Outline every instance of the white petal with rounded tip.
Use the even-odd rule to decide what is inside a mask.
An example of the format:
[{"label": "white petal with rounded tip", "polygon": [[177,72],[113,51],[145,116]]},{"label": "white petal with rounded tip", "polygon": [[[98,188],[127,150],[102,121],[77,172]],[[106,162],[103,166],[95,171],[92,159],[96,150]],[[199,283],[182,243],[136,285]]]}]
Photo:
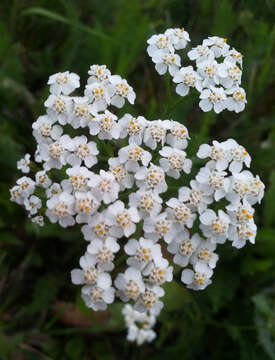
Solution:
[{"label": "white petal with rounded tip", "polygon": [[229,167],[229,170],[233,173],[239,173],[242,169],[242,163],[238,161],[232,161]]},{"label": "white petal with rounded tip", "polygon": [[183,270],[181,277],[181,281],[186,284],[191,284],[193,281],[194,272],[193,271],[189,269],[184,269],[186,270]]},{"label": "white petal with rounded tip", "polygon": [[176,88],[176,93],[180,95],[181,96],[186,96],[189,92],[189,87],[186,85],[182,83],[181,83],[177,85]]},{"label": "white petal with rounded tip", "polygon": [[210,209],[208,209],[201,215],[200,216],[200,220],[202,224],[206,225],[210,225],[212,221],[216,219],[216,215],[214,211]]},{"label": "white petal with rounded tip", "polygon": [[106,273],[100,273],[98,277],[97,284],[99,287],[105,290],[109,288],[111,286],[112,282],[110,275]]},{"label": "white petal with rounded tip", "polygon": [[207,112],[211,110],[213,106],[212,105],[208,99],[202,99],[199,103],[200,108],[205,112]]},{"label": "white petal with rounded tip", "polygon": [[76,285],[84,283],[83,282],[83,271],[79,269],[73,269],[71,272],[71,277],[72,283]]},{"label": "white petal with rounded tip", "polygon": [[165,74],[167,70],[167,65],[166,65],[162,63],[159,63],[155,65],[155,67],[158,73],[161,75]]},{"label": "white petal with rounded tip", "polygon": [[115,291],[114,288],[110,287],[112,288],[107,289],[104,293],[103,297],[104,301],[108,304],[111,304],[114,300]]},{"label": "white petal with rounded tip", "polygon": [[202,159],[203,159],[210,156],[211,152],[211,146],[207,144],[202,144],[202,146],[201,144],[197,153],[197,157],[201,158]]},{"label": "white petal with rounded tip", "polygon": [[122,98],[122,97],[118,95],[114,95],[111,100],[111,104],[119,108],[122,108],[125,102],[124,98]]}]

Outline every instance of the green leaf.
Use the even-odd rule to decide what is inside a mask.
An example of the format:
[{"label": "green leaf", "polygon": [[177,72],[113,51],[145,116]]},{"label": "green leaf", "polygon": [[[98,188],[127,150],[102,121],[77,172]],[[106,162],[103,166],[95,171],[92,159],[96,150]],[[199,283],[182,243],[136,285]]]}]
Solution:
[{"label": "green leaf", "polygon": [[274,202],[275,196],[275,170],[273,170],[270,175],[269,182],[269,186],[265,194],[264,203],[264,221],[266,226],[270,226],[275,225],[275,215],[274,217],[275,211],[275,200]]},{"label": "green leaf", "polygon": [[192,299],[188,291],[184,285],[184,284],[180,285],[174,280],[173,282],[165,283],[163,287],[165,291],[165,295],[163,299],[163,301],[165,305],[165,312],[169,312],[181,309],[188,303],[192,301]]},{"label": "green leaf", "polygon": [[77,337],[70,339],[67,343],[65,347],[65,352],[68,358],[69,359],[73,360],[77,360],[83,357],[84,347],[83,339],[79,338],[80,337]]},{"label": "green leaf", "polygon": [[57,295],[59,289],[61,285],[60,280],[56,275],[52,274],[48,274],[43,277],[39,278],[34,287],[33,299],[32,303],[28,306],[28,311],[30,314],[34,314],[41,311],[41,310],[46,309],[52,301],[54,301]]},{"label": "green leaf", "polygon": [[23,11],[22,14],[27,16],[30,15],[39,15],[50,19],[51,20],[78,27],[78,28],[87,33],[91,35],[99,37],[105,39],[110,40],[110,37],[103,33],[97,30],[91,28],[87,26],[75,23],[74,23],[67,18],[59,14],[41,7],[32,7],[28,9]]},{"label": "green leaf", "polygon": [[22,245],[22,241],[17,238],[16,236],[9,232],[2,232],[0,238],[0,244],[4,244],[15,245]]},{"label": "green leaf", "polygon": [[213,312],[217,312],[222,307],[229,303],[233,299],[234,295],[237,290],[240,280],[240,278],[236,276],[235,271],[230,271],[226,268],[219,268],[214,274],[213,279],[213,283],[206,289],[206,293],[209,297],[211,301],[212,305]]}]

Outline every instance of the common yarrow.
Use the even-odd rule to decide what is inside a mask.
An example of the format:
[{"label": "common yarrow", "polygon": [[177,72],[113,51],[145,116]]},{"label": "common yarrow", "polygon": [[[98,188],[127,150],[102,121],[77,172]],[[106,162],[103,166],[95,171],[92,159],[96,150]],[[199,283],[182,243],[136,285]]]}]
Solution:
[{"label": "common yarrow", "polygon": [[[188,157],[187,149],[190,138],[187,128],[181,123],[168,119],[149,120],[141,116],[135,117],[128,113],[118,119],[114,109],[123,107],[126,100],[132,105],[137,97],[132,87],[118,75],[112,75],[105,65],[92,65],[88,72],[89,76],[84,91],[84,96],[76,96],[75,90],[80,87],[79,75],[66,71],[49,77],[50,95],[45,102],[46,114],[38,118],[33,124],[33,132],[37,145],[33,160],[28,153],[16,165],[24,174],[10,190],[12,200],[25,208],[31,221],[42,227],[46,219],[65,228],[80,225],[84,239],[88,242],[86,250],[79,262],[80,267],[71,271],[71,283],[82,286],[81,294],[86,305],[94,310],[104,310],[117,298],[126,303],[123,312],[128,330],[127,339],[138,344],[152,341],[156,336],[153,327],[163,306],[164,284],[172,281],[174,273],[188,289],[201,290],[211,284],[218,257],[217,248],[229,240],[234,248],[242,248],[249,242],[254,245],[257,229],[254,219],[254,204],[262,202],[265,187],[259,177],[244,168],[250,168],[251,158],[245,148],[232,139],[200,145],[197,158],[207,160],[190,182],[184,184],[186,174],[191,173],[192,161]],[[190,41],[188,33],[183,29],[167,29],[164,34],[154,35],[149,39],[147,51],[160,75],[168,71],[176,84],[176,93],[185,97],[193,87],[200,93],[199,107],[204,111],[213,110],[218,113],[224,110],[239,112],[244,109],[246,101],[245,91],[240,87],[242,71],[242,54],[230,48],[225,39],[214,36],[204,40],[202,44],[191,49],[186,55],[196,64],[181,67],[181,58],[175,51],[184,49]],[[170,178],[183,180],[176,196],[166,200],[170,190],[166,180]],[[98,151],[107,145],[111,146],[113,156]],[[72,137],[67,133],[70,126],[76,130],[76,136]],[[98,166],[98,162],[105,162],[104,170]],[[166,260],[164,254],[171,254]],[[198,230],[193,232],[194,224]]]}]

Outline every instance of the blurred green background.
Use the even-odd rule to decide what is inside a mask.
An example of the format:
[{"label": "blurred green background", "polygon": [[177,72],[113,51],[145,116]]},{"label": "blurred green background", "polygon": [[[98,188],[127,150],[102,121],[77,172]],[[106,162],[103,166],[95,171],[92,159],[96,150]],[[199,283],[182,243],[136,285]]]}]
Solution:
[{"label": "blurred green background", "polygon": [[[1,0],[0,9],[0,226],[1,233],[0,242],[0,358],[17,360],[32,359],[84,360],[93,359],[167,359],[167,357],[185,359],[242,359],[275,359],[275,174],[274,57],[275,29],[274,24],[275,4],[273,0],[205,0],[201,1],[183,0],[75,0]],[[47,80],[50,74],[67,70],[80,74],[84,86],[90,64],[106,64],[112,72],[126,78],[138,94],[135,107],[127,105],[118,114],[129,111],[133,114],[140,114],[151,120],[166,116],[183,123],[188,127],[191,137],[189,152],[194,155],[200,143],[232,137],[246,147],[252,157],[252,171],[260,176],[268,188],[262,205],[256,207],[256,219],[259,229],[255,247],[250,244],[238,251],[227,244],[218,250],[221,257],[215,272],[212,285],[202,292],[187,291],[184,286],[174,282],[166,286],[165,307],[157,325],[158,338],[154,343],[140,348],[126,342],[120,303],[112,305],[109,311],[97,314],[85,308],[80,297],[80,289],[70,284],[70,270],[78,265],[78,259],[84,251],[86,245],[79,230],[62,230],[51,224],[40,230],[28,221],[21,207],[10,202],[8,190],[19,176],[15,163],[27,152],[33,153],[35,146],[31,126],[37,117],[44,112],[43,103],[48,95]],[[170,100],[163,77],[158,76],[146,52],[146,38],[167,28],[184,26],[190,34],[193,46],[200,44],[205,37],[215,35],[227,38],[229,44],[244,54],[243,85],[247,92],[248,104],[244,112],[237,114],[225,111],[218,116],[212,112],[204,113],[199,109],[197,93],[180,100],[172,87]]]}]

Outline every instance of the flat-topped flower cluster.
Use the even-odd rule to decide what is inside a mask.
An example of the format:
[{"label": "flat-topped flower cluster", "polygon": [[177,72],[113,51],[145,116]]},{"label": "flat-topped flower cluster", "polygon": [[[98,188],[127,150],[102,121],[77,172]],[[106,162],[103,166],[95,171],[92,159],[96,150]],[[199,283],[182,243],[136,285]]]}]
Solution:
[{"label": "flat-topped flower cluster", "polygon": [[213,109],[217,114],[226,109],[230,111],[240,112],[244,110],[246,102],[246,95],[245,90],[241,87],[242,67],[242,54],[228,45],[227,39],[213,36],[203,40],[202,44],[191,49],[187,54],[189,60],[195,61],[195,69],[190,65],[181,67],[181,58],[175,51],[185,49],[190,39],[188,32],[183,28],[177,28],[175,29],[167,29],[164,34],[153,35],[148,41],[147,51],[155,65],[157,72],[161,75],[165,74],[168,70],[173,79],[176,84],[176,93],[182,96],[186,96],[189,92],[191,88],[195,88],[200,94],[200,100],[199,105],[202,110],[206,112]]},{"label": "flat-topped flower cluster", "polygon": [[[172,281],[173,274],[182,267],[181,280],[190,289],[201,290],[210,284],[218,256],[216,252],[217,245],[230,241],[235,248],[242,248],[248,241],[254,244],[257,228],[253,219],[253,204],[261,202],[264,192],[264,185],[259,178],[243,168],[250,166],[251,159],[245,148],[232,139],[221,142],[213,141],[212,145],[202,144],[197,154],[198,158],[208,160],[188,186],[179,186],[178,195],[167,200],[168,191],[167,178],[180,179],[184,182],[185,175],[191,173],[192,161],[187,156],[186,149],[190,140],[187,128],[182,124],[172,120],[148,120],[141,116],[135,117],[127,113],[119,119],[115,114],[115,107],[121,108],[127,99],[132,104],[136,96],[132,87],[118,75],[112,75],[106,66],[92,65],[88,73],[89,77],[82,97],[71,95],[80,86],[79,75],[67,72],[52,75],[49,79],[50,97],[45,101],[46,113],[33,123],[33,134],[37,142],[37,148],[32,162],[28,153],[18,163],[18,167],[24,174],[11,190],[11,200],[23,206],[34,223],[43,226],[45,218],[65,228],[80,224],[83,235],[88,244],[85,252],[80,259],[80,267],[71,271],[72,283],[82,286],[82,297],[87,306],[95,310],[105,310],[117,297],[132,304],[124,309],[129,329],[128,338],[140,344],[154,339],[155,334],[151,328],[156,320],[145,316],[156,316],[163,307],[164,283]],[[187,32],[171,28],[164,37],[158,36],[152,37],[148,51],[154,55],[160,48],[173,54],[173,46],[177,49],[185,45],[189,38]],[[109,139],[114,156],[107,157],[99,151]],[[135,321],[148,323],[148,329],[140,330]],[[213,44],[207,43],[214,54],[220,54]],[[167,259],[163,255],[165,249],[171,254]],[[175,34],[183,35],[176,40]],[[71,136],[72,131],[77,132],[75,136]]]},{"label": "flat-topped flower cluster", "polygon": [[156,317],[158,314],[153,313],[149,310],[145,312],[141,313],[133,309],[133,308],[130,304],[126,304],[123,308],[122,311],[127,329],[127,340],[131,342],[136,342],[137,345],[141,345],[146,342],[152,342],[156,337],[156,333],[153,329],[156,322]]}]

